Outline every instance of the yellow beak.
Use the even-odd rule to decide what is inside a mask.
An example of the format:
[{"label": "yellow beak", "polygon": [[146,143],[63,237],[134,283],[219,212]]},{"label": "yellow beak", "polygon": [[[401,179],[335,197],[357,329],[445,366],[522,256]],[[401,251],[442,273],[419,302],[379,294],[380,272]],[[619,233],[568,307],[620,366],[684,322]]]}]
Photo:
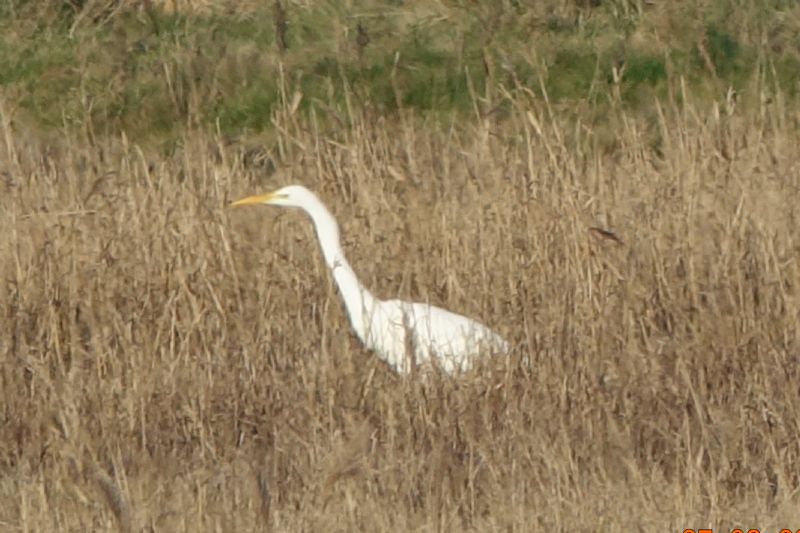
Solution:
[{"label": "yellow beak", "polygon": [[275,193],[266,193],[268,194],[255,195],[244,198],[234,202],[230,205],[235,206],[245,205],[264,204],[268,204],[276,196]]}]

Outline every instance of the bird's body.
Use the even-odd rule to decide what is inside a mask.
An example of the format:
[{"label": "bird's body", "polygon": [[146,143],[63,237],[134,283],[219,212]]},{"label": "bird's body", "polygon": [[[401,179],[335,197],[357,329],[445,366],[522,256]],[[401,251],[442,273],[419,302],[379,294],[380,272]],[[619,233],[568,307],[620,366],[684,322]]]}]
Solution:
[{"label": "bird's body", "polygon": [[378,299],[360,283],[344,255],[340,243],[338,224],[323,203],[310,191],[303,186],[291,185],[269,194],[247,197],[233,205],[264,204],[302,208],[313,221],[326,263],[330,269],[344,301],[353,329],[363,344],[400,373],[410,372],[414,365],[434,365],[449,373],[468,370],[480,354],[501,352],[507,354],[509,347],[506,341],[483,324],[466,317],[428,304]]},{"label": "bird's body", "polygon": [[469,370],[475,358],[485,352],[508,352],[507,342],[482,324],[469,318],[429,304],[395,300],[375,301],[373,311],[367,320],[368,325],[362,342],[377,353],[397,371],[403,373],[409,372],[414,365],[435,364],[448,373]]}]

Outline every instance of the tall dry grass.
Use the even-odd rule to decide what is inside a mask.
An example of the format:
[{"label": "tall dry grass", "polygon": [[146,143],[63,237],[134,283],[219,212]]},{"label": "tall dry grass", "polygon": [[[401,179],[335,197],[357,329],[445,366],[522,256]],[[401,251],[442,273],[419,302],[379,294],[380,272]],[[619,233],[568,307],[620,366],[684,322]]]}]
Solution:
[{"label": "tall dry grass", "polygon": [[[406,114],[393,121],[351,108],[340,112],[340,126],[326,131],[321,118],[300,119],[287,105],[274,118],[280,136],[259,158],[241,147],[195,131],[169,156],[148,153],[123,139],[97,140],[74,132],[51,140],[12,125],[13,109],[3,109],[0,291],[0,527],[6,531],[241,531],[254,530],[355,531],[679,531],[691,527],[798,528],[800,376],[798,372],[798,115],[772,100],[755,113],[739,112],[730,101],[711,109],[663,105],[649,125],[619,114],[616,150],[601,151],[591,126],[561,121],[553,110],[523,95],[509,95],[512,110],[502,122],[478,113],[473,124],[433,124]],[[311,224],[298,213],[269,209],[228,209],[229,200],[291,182],[303,183],[317,191],[339,217],[349,258],[364,282],[380,295],[425,300],[479,318],[515,342],[514,352],[456,381],[438,375],[428,384],[395,375],[356,342],[320,255]]]}]

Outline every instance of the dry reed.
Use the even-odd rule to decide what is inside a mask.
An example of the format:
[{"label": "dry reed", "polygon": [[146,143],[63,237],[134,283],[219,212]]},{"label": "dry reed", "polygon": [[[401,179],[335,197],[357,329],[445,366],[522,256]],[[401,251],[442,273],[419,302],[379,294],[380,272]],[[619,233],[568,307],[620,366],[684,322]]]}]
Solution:
[{"label": "dry reed", "polygon": [[[616,150],[597,151],[591,127],[567,123],[523,95],[515,95],[509,118],[446,128],[404,114],[395,122],[352,109],[344,112],[344,126],[332,132],[283,108],[273,119],[281,132],[270,154],[280,169],[273,177],[248,164],[245,150],[198,132],[188,133],[179,151],[167,156],[153,155],[121,139],[90,142],[75,133],[49,145],[12,125],[4,109],[0,251],[2,275],[0,338],[0,527],[7,531],[85,530],[222,531],[270,530],[339,531],[679,531],[690,527],[799,528],[797,492],[800,457],[798,365],[798,118],[774,102],[757,114],[721,109],[664,108],[650,125],[619,115]],[[342,224],[345,248],[360,278],[379,295],[424,300],[479,318],[515,342],[514,353],[456,381],[438,375],[429,384],[394,375],[355,341],[309,224],[300,214],[268,209],[228,210],[229,200],[291,182],[300,182],[319,192]]]}]

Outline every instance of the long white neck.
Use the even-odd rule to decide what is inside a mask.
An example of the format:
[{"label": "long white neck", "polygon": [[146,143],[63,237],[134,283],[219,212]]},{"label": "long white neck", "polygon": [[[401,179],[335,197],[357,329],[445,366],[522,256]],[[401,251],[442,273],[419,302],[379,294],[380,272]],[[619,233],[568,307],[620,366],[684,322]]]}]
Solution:
[{"label": "long white neck", "polygon": [[375,306],[376,299],[358,280],[354,272],[345,257],[340,242],[340,235],[338,225],[334,218],[322,202],[315,198],[313,202],[305,207],[314,224],[325,261],[332,273],[343,299],[353,327],[361,341],[366,343],[366,335],[367,327],[365,317],[372,313]]}]

